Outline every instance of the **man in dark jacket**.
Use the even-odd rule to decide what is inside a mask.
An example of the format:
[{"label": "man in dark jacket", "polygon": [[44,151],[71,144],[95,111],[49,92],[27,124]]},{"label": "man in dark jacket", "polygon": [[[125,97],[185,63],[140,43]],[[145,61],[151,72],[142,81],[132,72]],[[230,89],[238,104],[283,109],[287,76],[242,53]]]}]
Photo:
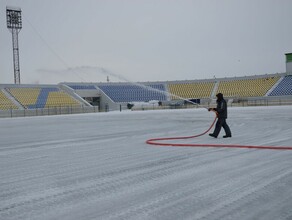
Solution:
[{"label": "man in dark jacket", "polygon": [[212,137],[217,138],[217,137],[219,134],[222,126],[224,129],[226,134],[222,137],[225,138],[232,137],[230,129],[227,123],[226,124],[227,114],[227,105],[226,101],[223,97],[223,93],[219,93],[216,95],[217,99],[217,107],[215,108],[211,108],[207,109],[210,111],[212,110],[216,112],[218,118],[216,123],[214,132],[210,134],[208,134]]}]

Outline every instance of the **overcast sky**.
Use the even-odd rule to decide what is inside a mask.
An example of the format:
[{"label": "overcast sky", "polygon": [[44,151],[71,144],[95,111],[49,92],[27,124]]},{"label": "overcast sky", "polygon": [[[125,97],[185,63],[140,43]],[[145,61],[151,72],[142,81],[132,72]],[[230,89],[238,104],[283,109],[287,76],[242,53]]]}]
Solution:
[{"label": "overcast sky", "polygon": [[21,7],[23,27],[19,34],[20,64],[21,83],[55,84],[61,82],[95,82],[106,81],[107,75],[111,81],[163,81],[170,80],[203,79],[263,74],[285,72],[285,53],[292,53],[292,0],[286,0],[24,0],[0,0],[0,83],[14,83],[13,69],[12,36],[6,26],[6,6]]}]

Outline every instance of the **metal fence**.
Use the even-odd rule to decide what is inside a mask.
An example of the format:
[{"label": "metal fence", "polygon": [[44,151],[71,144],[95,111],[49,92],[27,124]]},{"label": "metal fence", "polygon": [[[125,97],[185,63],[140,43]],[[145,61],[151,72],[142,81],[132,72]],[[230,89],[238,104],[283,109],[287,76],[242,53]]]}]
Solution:
[{"label": "metal fence", "polygon": [[18,109],[0,110],[0,118],[17,117],[22,117],[39,116],[56,115],[71,114],[75,114],[90,113],[99,112],[99,110],[98,106],[77,106],[79,107],[73,106],[68,106],[64,107],[56,107],[44,108],[28,109],[24,109],[20,110]]}]

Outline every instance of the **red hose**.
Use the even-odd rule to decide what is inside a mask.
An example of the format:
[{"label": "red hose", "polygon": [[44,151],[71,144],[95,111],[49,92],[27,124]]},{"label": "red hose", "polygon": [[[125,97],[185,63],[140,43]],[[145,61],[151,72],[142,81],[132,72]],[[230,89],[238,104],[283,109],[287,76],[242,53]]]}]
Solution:
[{"label": "red hose", "polygon": [[263,146],[249,145],[225,144],[190,144],[168,143],[156,142],[159,141],[170,140],[189,139],[194,138],[205,135],[208,131],[209,132],[214,125],[216,121],[217,117],[217,114],[216,116],[210,127],[204,132],[200,134],[191,136],[179,137],[159,138],[155,138],[147,140],[146,143],[152,145],[166,146],[185,147],[212,147],[231,148],[241,148],[258,149],[262,149],[281,150],[292,150],[292,147],[284,146]]}]

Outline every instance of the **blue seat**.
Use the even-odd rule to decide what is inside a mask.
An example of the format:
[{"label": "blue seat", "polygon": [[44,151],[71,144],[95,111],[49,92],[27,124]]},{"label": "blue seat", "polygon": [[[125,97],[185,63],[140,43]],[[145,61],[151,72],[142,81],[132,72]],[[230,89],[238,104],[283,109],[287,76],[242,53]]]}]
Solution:
[{"label": "blue seat", "polygon": [[162,101],[167,100],[167,97],[164,92],[166,92],[165,86],[162,84],[151,84],[143,85],[123,84],[111,84],[107,85],[103,84],[97,86],[108,96],[115,102],[125,102],[142,101],[144,102],[152,100],[158,100]]},{"label": "blue seat", "polygon": [[292,75],[287,75],[289,76],[285,76],[284,78],[269,95],[270,96],[277,96],[292,95]]}]

